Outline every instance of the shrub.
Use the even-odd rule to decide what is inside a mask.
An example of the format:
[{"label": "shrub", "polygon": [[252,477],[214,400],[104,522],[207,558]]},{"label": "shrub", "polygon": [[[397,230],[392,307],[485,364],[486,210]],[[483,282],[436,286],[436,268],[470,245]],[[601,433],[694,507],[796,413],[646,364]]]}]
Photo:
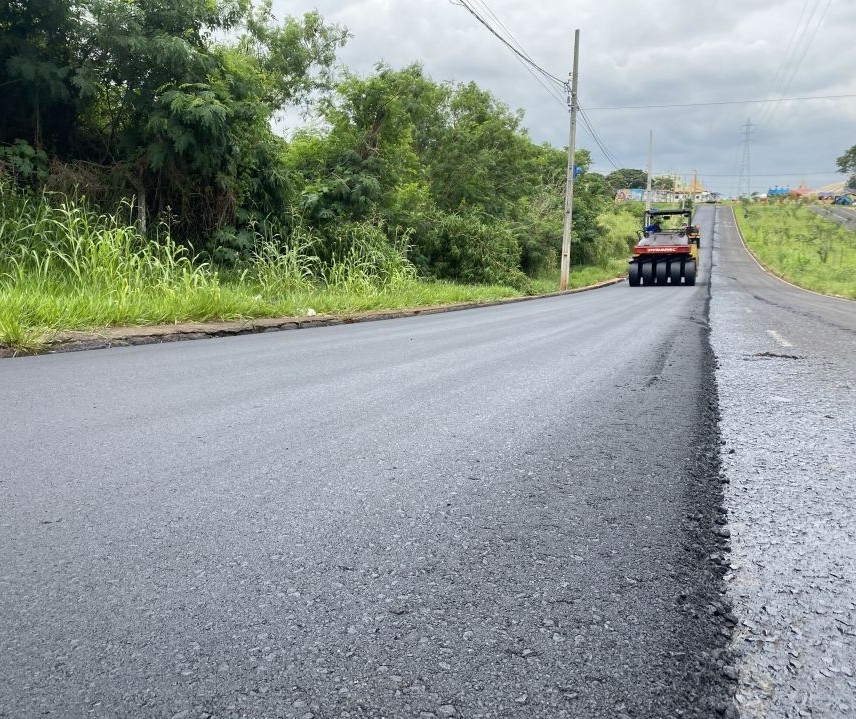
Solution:
[{"label": "shrub", "polygon": [[415,246],[424,263],[436,277],[470,283],[503,284],[524,289],[526,279],[519,266],[521,253],[520,246],[509,226],[503,223],[486,221],[472,213],[442,213],[438,212],[415,238]]}]

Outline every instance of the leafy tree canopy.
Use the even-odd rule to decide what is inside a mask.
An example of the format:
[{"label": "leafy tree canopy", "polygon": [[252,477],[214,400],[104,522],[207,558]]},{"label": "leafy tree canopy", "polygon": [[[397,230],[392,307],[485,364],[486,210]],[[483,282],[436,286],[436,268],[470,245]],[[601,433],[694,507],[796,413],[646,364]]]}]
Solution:
[{"label": "leafy tree canopy", "polygon": [[836,160],[838,171],[845,174],[849,174],[848,185],[850,187],[856,187],[856,145],[854,145]]},{"label": "leafy tree canopy", "polygon": [[606,180],[608,184],[613,191],[620,189],[632,189],[645,188],[647,185],[647,174],[644,170],[623,168],[613,171],[606,176]]},{"label": "leafy tree canopy", "polygon": [[652,177],[652,189],[670,191],[675,189],[675,179],[671,176],[659,176],[655,177]]},{"label": "leafy tree canopy", "polygon": [[[251,255],[259,234],[286,236],[292,222],[309,222],[318,238],[312,250],[322,257],[344,251],[341,228],[354,221],[373,221],[394,239],[407,238],[413,261],[428,275],[526,286],[521,269],[534,275],[557,267],[563,216],[566,151],[532,142],[523,125],[523,116],[474,83],[437,83],[417,63],[397,70],[380,62],[368,77],[334,69],[336,53],[348,38],[346,30],[326,23],[317,12],[277,20],[268,1],[228,0],[4,0],[0,8],[0,166],[22,182],[69,191],[81,186],[90,201],[112,207],[120,197],[134,196],[133,216],[145,230],[149,218],[170,217],[174,235],[223,261]],[[606,177],[590,172],[591,156],[579,149],[574,163],[585,171],[576,181],[573,262],[603,261],[598,218],[609,206],[615,188],[644,186],[646,177],[641,170],[619,170]],[[322,124],[284,139],[272,130],[274,120],[284,107],[314,108]]]}]

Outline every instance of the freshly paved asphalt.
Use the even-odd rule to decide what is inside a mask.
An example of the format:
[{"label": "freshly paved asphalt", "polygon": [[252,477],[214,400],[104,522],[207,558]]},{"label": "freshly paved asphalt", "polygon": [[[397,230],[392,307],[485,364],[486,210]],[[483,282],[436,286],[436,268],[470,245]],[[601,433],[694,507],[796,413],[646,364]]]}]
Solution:
[{"label": "freshly paved asphalt", "polygon": [[[425,317],[284,333],[7,360],[0,362],[0,399],[5,425],[0,448],[0,717],[122,717],[629,717],[716,716],[729,710],[723,570],[716,395],[707,325],[709,240],[699,285],[691,287],[611,287],[583,294]],[[704,206],[698,214],[704,238],[711,237],[714,210]]]}]

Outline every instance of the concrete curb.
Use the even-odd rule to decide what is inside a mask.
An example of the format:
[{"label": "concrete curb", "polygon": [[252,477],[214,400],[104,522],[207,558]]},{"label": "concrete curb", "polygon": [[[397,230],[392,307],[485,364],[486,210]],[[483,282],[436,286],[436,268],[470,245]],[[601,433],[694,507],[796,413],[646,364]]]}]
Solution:
[{"label": "concrete curb", "polygon": [[366,312],[338,315],[319,315],[308,317],[263,318],[251,320],[126,327],[109,327],[94,331],[60,331],[48,339],[42,349],[25,353],[0,345],[0,358],[5,358],[130,346],[273,332],[383,320],[434,314],[523,302],[532,300],[580,293],[623,282],[625,278],[616,278],[582,288],[533,296],[511,298],[481,302],[458,303],[446,305]]}]

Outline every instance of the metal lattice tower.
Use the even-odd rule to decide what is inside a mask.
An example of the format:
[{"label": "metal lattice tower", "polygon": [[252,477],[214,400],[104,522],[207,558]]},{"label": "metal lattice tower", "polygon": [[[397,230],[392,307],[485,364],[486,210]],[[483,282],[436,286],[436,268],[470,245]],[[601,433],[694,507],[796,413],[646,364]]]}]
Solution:
[{"label": "metal lattice tower", "polygon": [[742,150],[737,192],[738,197],[751,197],[751,160],[750,147],[752,136],[752,131],[753,125],[748,117],[746,124],[741,126]]}]

